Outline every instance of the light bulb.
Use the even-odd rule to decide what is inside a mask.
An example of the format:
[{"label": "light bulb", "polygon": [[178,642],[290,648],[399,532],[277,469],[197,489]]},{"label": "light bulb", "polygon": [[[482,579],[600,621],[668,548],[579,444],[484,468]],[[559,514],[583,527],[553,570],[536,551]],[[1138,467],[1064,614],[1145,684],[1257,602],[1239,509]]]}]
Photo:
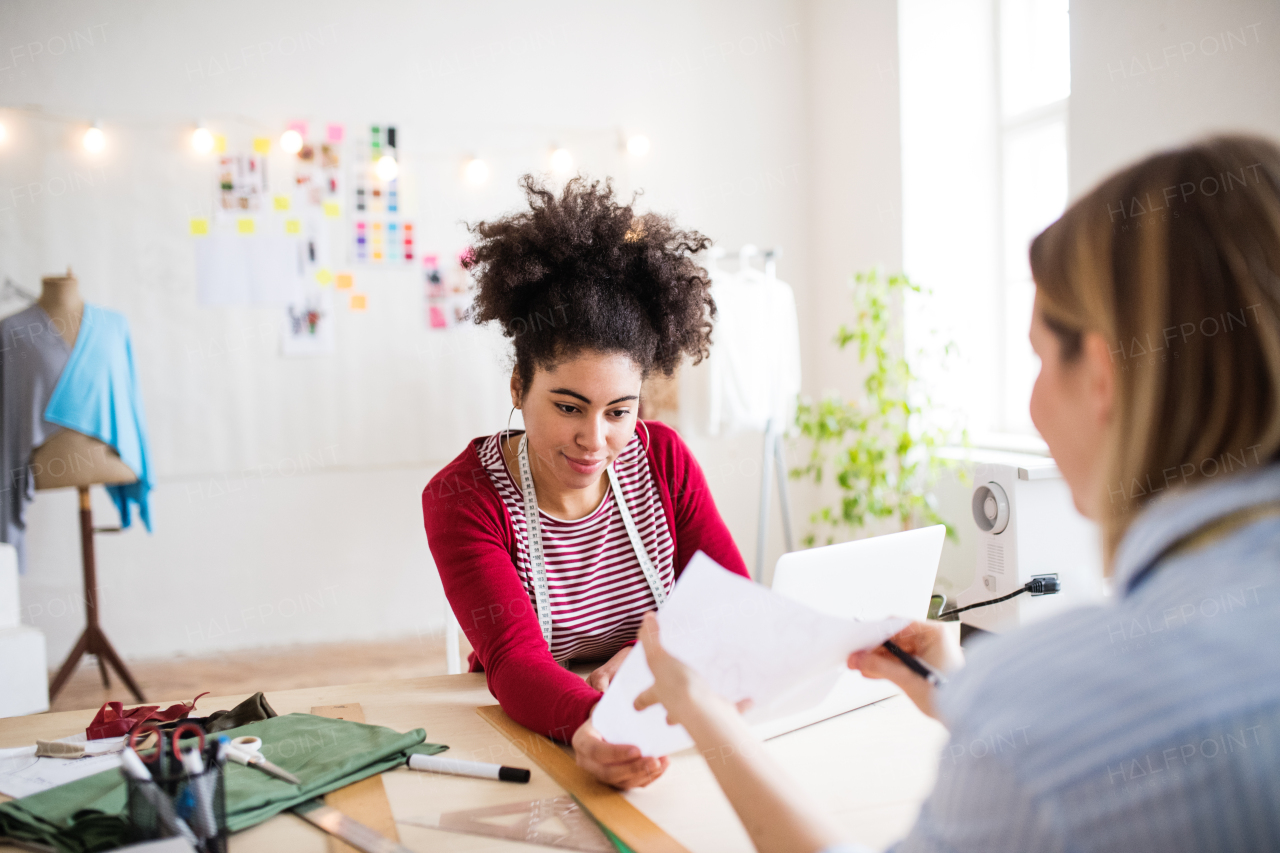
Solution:
[{"label": "light bulb", "polygon": [[388,182],[395,179],[398,174],[398,164],[395,158],[389,155],[383,155],[376,161],[375,172],[378,178],[384,182]]},{"label": "light bulb", "polygon": [[474,185],[479,185],[483,184],[488,180],[490,171],[488,165],[482,160],[478,158],[473,158],[466,165],[464,171],[465,176],[468,182]]},{"label": "light bulb", "polygon": [[96,123],[86,130],[83,139],[84,148],[89,152],[95,154],[103,150],[106,142],[105,135],[99,126]]},{"label": "light bulb", "polygon": [[191,143],[195,152],[202,155],[207,154],[214,148],[214,139],[213,134],[206,128],[200,125],[193,133],[191,139]]},{"label": "light bulb", "polygon": [[301,134],[296,130],[291,129],[285,131],[280,138],[280,146],[283,151],[289,154],[297,154],[301,149],[303,145],[303,140]]},{"label": "light bulb", "polygon": [[628,139],[626,145],[628,153],[637,157],[642,157],[648,154],[651,146],[650,141],[645,135],[635,135]]},{"label": "light bulb", "polygon": [[572,171],[574,166],[574,160],[570,150],[560,147],[551,152],[550,163],[552,170],[558,174],[566,174]]}]

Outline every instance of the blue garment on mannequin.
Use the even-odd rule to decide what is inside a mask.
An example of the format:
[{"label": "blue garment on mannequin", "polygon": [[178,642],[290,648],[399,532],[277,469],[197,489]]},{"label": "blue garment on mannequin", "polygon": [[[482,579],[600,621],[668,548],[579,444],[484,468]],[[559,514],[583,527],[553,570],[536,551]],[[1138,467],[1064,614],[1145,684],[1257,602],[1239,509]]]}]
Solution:
[{"label": "blue garment on mannequin", "polygon": [[151,531],[148,497],[152,484],[147,458],[147,439],[139,386],[132,351],[128,322],[124,315],[86,303],[75,345],[57,383],[44,415],[45,420],[98,439],[112,447],[138,478],[134,483],[105,486],[119,511],[121,527],[129,527],[132,522],[132,505],[136,504],[141,522]]}]

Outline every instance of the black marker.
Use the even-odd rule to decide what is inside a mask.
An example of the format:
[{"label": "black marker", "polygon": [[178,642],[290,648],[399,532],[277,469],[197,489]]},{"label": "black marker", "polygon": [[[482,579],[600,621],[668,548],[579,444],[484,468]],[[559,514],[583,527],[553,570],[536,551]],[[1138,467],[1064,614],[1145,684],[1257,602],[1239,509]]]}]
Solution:
[{"label": "black marker", "polygon": [[415,754],[410,756],[407,763],[410,769],[424,771],[491,779],[521,783],[527,783],[532,775],[528,769],[507,767],[502,765],[433,756]]},{"label": "black marker", "polygon": [[946,679],[939,673],[918,658],[906,652],[890,640],[886,640],[882,645],[888,651],[905,664],[908,668],[921,677],[934,687],[940,687],[946,683]]}]

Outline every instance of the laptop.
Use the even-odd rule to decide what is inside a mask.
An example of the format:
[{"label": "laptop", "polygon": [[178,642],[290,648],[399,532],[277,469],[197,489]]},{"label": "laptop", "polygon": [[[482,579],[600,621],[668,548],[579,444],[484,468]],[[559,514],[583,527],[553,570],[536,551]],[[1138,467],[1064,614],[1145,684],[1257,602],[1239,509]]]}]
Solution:
[{"label": "laptop", "polygon": [[[868,619],[897,616],[920,620],[926,618],[945,538],[945,525],[934,526],[789,553],[781,556],[774,570],[772,590],[821,612],[845,618]],[[762,737],[771,738],[828,719],[900,693],[900,689],[887,680],[867,679],[855,671],[845,671],[822,703],[804,712],[753,726]]]}]

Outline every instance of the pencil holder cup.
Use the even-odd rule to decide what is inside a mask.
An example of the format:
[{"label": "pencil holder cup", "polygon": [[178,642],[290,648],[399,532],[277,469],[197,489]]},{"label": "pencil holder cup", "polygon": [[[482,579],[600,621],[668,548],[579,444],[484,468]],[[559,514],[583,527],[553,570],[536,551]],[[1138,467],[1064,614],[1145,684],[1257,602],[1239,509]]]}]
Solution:
[{"label": "pencil holder cup", "polygon": [[183,835],[201,853],[228,853],[225,802],[225,781],[222,768],[215,765],[198,774],[180,774],[159,777],[153,780],[140,780],[125,774],[127,789],[127,817],[130,828],[130,841],[137,842]]}]

